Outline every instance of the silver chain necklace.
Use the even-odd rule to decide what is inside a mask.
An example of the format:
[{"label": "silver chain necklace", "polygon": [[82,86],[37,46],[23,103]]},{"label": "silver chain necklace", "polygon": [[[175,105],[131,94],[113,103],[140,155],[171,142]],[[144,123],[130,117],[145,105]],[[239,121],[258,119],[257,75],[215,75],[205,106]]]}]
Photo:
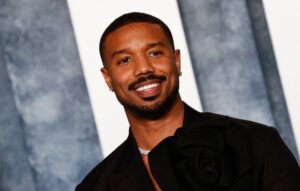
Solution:
[{"label": "silver chain necklace", "polygon": [[150,151],[150,150],[143,149],[139,147],[138,148],[138,149],[140,153],[140,154],[144,155],[148,155]]}]

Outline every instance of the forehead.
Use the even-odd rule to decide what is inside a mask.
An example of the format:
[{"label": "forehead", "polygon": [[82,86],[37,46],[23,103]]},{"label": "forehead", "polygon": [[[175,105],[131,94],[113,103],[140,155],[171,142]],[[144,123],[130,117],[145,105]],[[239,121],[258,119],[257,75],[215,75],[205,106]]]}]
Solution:
[{"label": "forehead", "polygon": [[158,24],[144,23],[140,22],[142,23],[132,23],[121,27],[116,30],[108,35],[104,43],[104,53],[109,53],[110,51],[114,51],[118,49],[129,48],[135,46],[136,48],[139,44],[141,46],[144,44],[156,42],[160,42],[165,44],[168,45],[170,44],[167,37],[165,33],[162,29]]}]

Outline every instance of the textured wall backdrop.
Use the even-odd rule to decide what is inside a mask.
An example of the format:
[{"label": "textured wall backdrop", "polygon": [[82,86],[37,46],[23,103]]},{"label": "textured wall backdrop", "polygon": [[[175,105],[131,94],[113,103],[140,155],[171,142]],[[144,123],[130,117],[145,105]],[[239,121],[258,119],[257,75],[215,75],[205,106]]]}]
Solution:
[{"label": "textured wall backdrop", "polygon": [[1,107],[0,176],[0,185],[1,191],[55,191],[71,191],[89,170],[99,161],[101,157],[99,143],[85,82],[80,63],[67,5],[64,0],[42,0],[26,0],[22,1],[14,0],[0,0],[0,5],[1,73]]},{"label": "textured wall backdrop", "polygon": [[[0,0],[0,135],[0,191],[72,191],[91,168],[102,159],[101,141],[98,137],[85,80],[81,65],[68,7],[66,0]],[[177,0],[188,44],[203,110],[225,114],[257,121],[275,126],[294,154],[298,156],[296,146],[282,87],[272,46],[261,0],[196,0]],[[136,4],[128,4],[130,8]]]},{"label": "textured wall backdrop", "polygon": [[297,149],[284,97],[268,30],[262,5],[261,0],[254,0],[250,1],[244,0],[200,0],[196,1],[190,0],[178,1],[182,16],[192,60],[204,111],[214,112],[245,119],[252,120],[276,127],[286,143],[292,151],[297,158],[298,156]]}]

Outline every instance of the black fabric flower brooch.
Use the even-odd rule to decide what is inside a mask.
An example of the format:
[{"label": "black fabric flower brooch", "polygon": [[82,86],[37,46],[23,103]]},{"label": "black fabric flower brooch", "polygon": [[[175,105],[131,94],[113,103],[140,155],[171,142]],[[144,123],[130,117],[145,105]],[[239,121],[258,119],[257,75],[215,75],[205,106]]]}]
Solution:
[{"label": "black fabric flower brooch", "polygon": [[239,181],[240,177],[250,169],[251,165],[251,160],[250,147],[247,135],[236,125],[231,123],[228,117],[223,117],[218,119],[202,122],[195,123],[177,130],[174,136],[169,137],[165,139],[154,148],[149,154],[149,162],[151,171],[163,191],[178,191],[225,190],[231,187],[235,181]]}]

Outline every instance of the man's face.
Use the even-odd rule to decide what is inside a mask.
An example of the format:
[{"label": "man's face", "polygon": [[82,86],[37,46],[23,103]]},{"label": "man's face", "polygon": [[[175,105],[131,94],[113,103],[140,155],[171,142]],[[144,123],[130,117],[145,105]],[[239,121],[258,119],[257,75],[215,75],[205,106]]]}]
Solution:
[{"label": "man's face", "polygon": [[106,67],[101,70],[107,84],[115,93],[120,103],[128,110],[132,111],[137,114],[145,115],[152,114],[156,115],[173,103],[178,95],[180,64],[180,54],[179,50],[174,51],[167,37],[159,25],[147,23],[134,23],[123,26],[107,36],[104,45],[104,60]]}]

